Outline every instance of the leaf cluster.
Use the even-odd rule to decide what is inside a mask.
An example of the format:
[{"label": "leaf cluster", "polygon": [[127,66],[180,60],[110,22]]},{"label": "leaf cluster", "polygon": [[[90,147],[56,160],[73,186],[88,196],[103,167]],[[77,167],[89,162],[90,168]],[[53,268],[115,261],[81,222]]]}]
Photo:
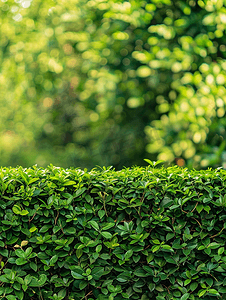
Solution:
[{"label": "leaf cluster", "polygon": [[64,169],[51,165],[44,169],[36,166],[26,169],[21,168],[0,168],[0,299],[17,300],[40,299],[70,300],[93,299],[103,300],[140,299],[144,300],[153,299],[162,300],[183,299],[225,299],[226,289],[226,261],[225,240],[226,198],[225,194],[226,172],[221,169],[201,171],[182,169],[175,167],[155,169],[160,162],[149,162],[150,166],[126,168],[116,172],[113,168],[93,169],[89,172],[78,169]]}]

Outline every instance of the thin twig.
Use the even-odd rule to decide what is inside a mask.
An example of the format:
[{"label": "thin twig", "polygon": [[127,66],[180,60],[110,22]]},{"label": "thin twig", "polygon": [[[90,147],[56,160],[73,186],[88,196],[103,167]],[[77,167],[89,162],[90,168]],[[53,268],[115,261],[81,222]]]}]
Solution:
[{"label": "thin twig", "polygon": [[221,231],[216,234],[210,237],[211,238],[212,238],[219,235],[222,231],[223,231],[224,227],[220,230]]},{"label": "thin twig", "polygon": [[56,225],[58,217],[59,217],[59,209],[57,212],[57,215],[55,219],[54,224]]},{"label": "thin twig", "polygon": [[29,225],[30,223],[34,218],[36,214],[36,211],[30,220],[29,218]]},{"label": "thin twig", "polygon": [[105,203],[105,194],[103,197],[101,192],[101,196],[103,200],[103,204],[106,215],[108,218],[108,216]]},{"label": "thin twig", "polygon": [[63,233],[64,234],[63,228],[61,222],[59,220],[59,222],[61,229],[61,230]]},{"label": "thin twig", "polygon": [[207,273],[211,276],[218,282],[218,280],[212,275],[213,274]]},{"label": "thin twig", "polygon": [[192,211],[190,212],[193,212],[197,206],[198,204],[198,202],[196,202],[196,204]]},{"label": "thin twig", "polygon": [[42,300],[43,300],[43,299],[40,287],[39,286],[40,296]]},{"label": "thin twig", "polygon": [[167,286],[163,284],[162,284],[165,288],[166,286],[166,290],[167,288],[169,295],[170,293],[170,292]]},{"label": "thin twig", "polygon": [[92,294],[92,291],[91,291],[87,294],[86,294],[84,298],[87,300],[87,296]]},{"label": "thin twig", "polygon": [[181,206],[181,211],[187,214],[189,212],[184,211]]},{"label": "thin twig", "polygon": [[198,223],[200,227],[202,227],[199,221],[193,217],[190,217],[193,219]]}]

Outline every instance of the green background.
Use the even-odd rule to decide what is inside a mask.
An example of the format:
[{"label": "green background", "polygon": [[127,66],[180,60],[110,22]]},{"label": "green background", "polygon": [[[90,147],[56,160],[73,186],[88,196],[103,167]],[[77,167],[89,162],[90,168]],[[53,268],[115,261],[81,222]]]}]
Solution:
[{"label": "green background", "polygon": [[181,158],[180,164],[189,168],[202,168],[222,166],[225,143],[225,105],[226,101],[225,84],[226,74],[225,47],[226,8],[223,1],[181,1],[159,0],[145,1],[83,0],[53,1],[23,1],[1,0],[0,5],[0,112],[0,166],[14,166],[21,165],[25,167],[37,164],[44,167],[51,163],[63,167],[71,167],[91,168],[97,165],[112,165],[117,169],[135,164],[145,165],[144,158],[164,160],[168,165],[177,162],[176,158]]}]

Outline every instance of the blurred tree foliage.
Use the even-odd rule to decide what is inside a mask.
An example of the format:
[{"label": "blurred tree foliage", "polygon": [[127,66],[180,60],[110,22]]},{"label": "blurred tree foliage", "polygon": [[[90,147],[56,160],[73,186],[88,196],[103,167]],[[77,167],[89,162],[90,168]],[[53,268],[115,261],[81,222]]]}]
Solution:
[{"label": "blurred tree foliage", "polygon": [[226,61],[225,31],[226,27],[226,8],[222,0],[185,1],[157,0],[148,1],[92,0],[44,0],[0,0],[0,7],[0,136],[0,165],[20,165],[27,166],[36,163],[42,166],[52,163],[64,167],[75,166],[91,168],[96,165],[114,165],[117,169],[135,164],[144,165],[144,158],[157,159],[173,162],[176,156],[183,158],[189,168],[204,168],[221,164],[221,157],[225,147]]}]

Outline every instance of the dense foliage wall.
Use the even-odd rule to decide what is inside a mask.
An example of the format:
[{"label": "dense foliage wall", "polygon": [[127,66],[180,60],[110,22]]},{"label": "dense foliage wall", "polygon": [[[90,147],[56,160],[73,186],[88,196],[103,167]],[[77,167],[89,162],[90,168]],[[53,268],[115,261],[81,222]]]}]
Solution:
[{"label": "dense foliage wall", "polygon": [[0,299],[5,300],[83,300],[104,300],[141,299],[172,300],[225,299],[226,289],[226,242],[225,225],[226,197],[225,193],[226,171],[221,169],[200,171],[177,167],[163,168],[155,168],[160,162],[151,162],[148,167],[125,168],[116,172],[113,168],[93,169],[89,172],[76,168],[64,169],[51,165],[45,169],[34,166],[28,169],[18,168],[0,168]]},{"label": "dense foliage wall", "polygon": [[171,163],[177,157],[182,157],[188,167],[204,168],[208,166],[222,164],[221,156],[225,146],[225,78],[226,74],[225,45],[226,8],[222,0],[216,1],[177,1],[163,0],[141,1],[75,0],[63,1],[9,1],[0,1],[1,40],[0,45],[0,105],[1,111],[0,138],[0,164],[7,165],[21,164],[27,166],[36,163],[44,166],[51,162],[63,166],[91,167],[96,164],[105,165],[113,165],[118,168],[135,164],[143,165],[143,157],[162,159]]}]

